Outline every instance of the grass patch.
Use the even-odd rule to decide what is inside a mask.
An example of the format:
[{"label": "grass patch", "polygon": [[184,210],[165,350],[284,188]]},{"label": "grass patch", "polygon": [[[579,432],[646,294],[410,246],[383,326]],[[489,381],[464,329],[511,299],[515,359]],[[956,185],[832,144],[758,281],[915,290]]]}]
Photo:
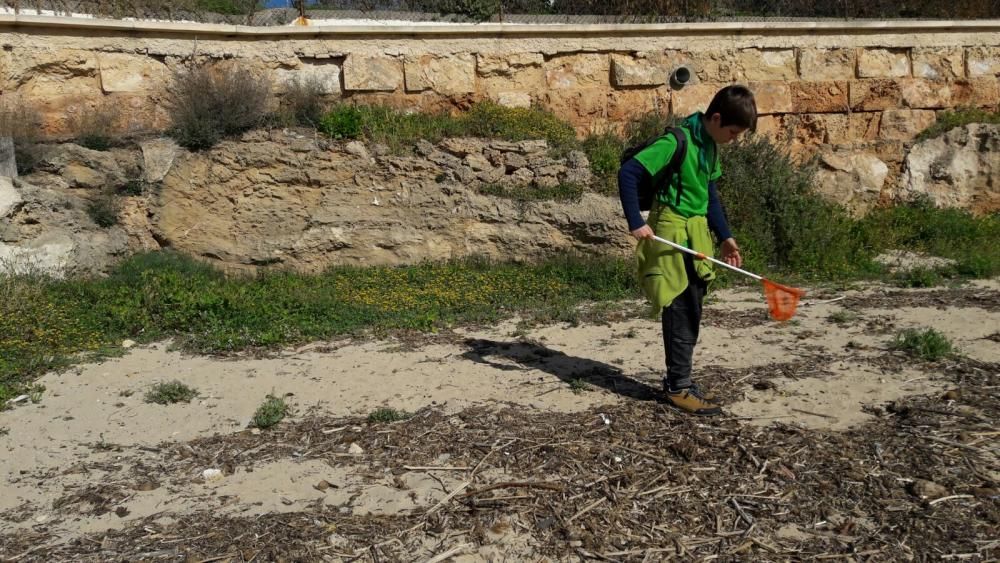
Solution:
[{"label": "grass patch", "polygon": [[113,194],[102,194],[87,204],[86,209],[87,214],[96,225],[103,228],[109,228],[119,223],[120,202]]},{"label": "grass patch", "polygon": [[411,149],[417,141],[422,139],[435,143],[447,137],[471,136],[514,141],[544,139],[556,150],[578,147],[574,128],[547,111],[535,108],[506,108],[491,102],[480,102],[462,114],[407,112],[383,106],[339,104],[320,119],[319,129],[330,137],[338,139],[363,139],[371,143],[385,144],[395,153],[402,153]]},{"label": "grass patch", "polygon": [[898,334],[892,344],[892,349],[905,352],[913,357],[928,361],[934,361],[954,355],[955,351],[952,343],[947,337],[933,329],[920,330],[914,329],[908,329]]},{"label": "grass patch", "polygon": [[1000,124],[1000,111],[988,111],[977,108],[960,108],[955,110],[940,112],[937,117],[936,122],[920,133],[916,139],[918,142],[940,136],[955,128],[974,123],[995,124]]},{"label": "grass patch", "polygon": [[510,199],[518,202],[557,201],[578,201],[582,196],[585,190],[580,184],[565,183],[550,187],[527,185],[518,185],[484,184],[478,190],[481,194]]},{"label": "grass patch", "polygon": [[369,414],[367,419],[369,423],[391,423],[409,419],[413,415],[405,411],[393,409],[394,408],[379,408]]},{"label": "grass patch", "polygon": [[580,394],[586,391],[590,390],[590,384],[585,381],[585,380],[577,378],[570,381],[569,386],[571,390],[574,394]]},{"label": "grass patch", "polygon": [[206,265],[174,253],[162,252],[134,256],[117,266],[107,277],[90,279],[53,279],[49,277],[0,275],[0,384],[18,389],[38,375],[108,349],[120,349],[121,340],[131,339],[141,344],[171,337],[187,351],[206,353],[264,350],[373,331],[409,330],[432,331],[462,324],[492,323],[517,314],[528,321],[560,315],[582,303],[618,300],[637,296],[629,261],[613,258],[562,257],[537,264],[502,263],[481,259],[398,267],[335,267],[318,276],[277,271],[256,276],[228,277]]},{"label": "grass patch", "polygon": [[290,408],[282,398],[269,394],[261,405],[256,410],[251,422],[251,426],[260,429],[267,429],[276,425],[284,419],[290,412]]},{"label": "grass patch", "polygon": [[188,403],[199,395],[198,391],[177,380],[169,382],[161,382],[156,384],[148,391],[144,397],[144,402],[164,405],[168,405],[183,402]]}]

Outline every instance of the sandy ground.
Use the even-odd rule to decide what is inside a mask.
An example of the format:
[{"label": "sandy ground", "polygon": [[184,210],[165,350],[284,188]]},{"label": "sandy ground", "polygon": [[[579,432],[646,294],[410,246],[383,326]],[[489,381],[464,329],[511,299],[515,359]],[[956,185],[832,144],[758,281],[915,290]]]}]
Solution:
[{"label": "sandy ground", "polygon": [[[456,413],[475,405],[508,403],[534,411],[576,412],[629,401],[652,399],[659,387],[663,361],[658,321],[637,319],[605,325],[545,326],[519,331],[514,320],[493,328],[465,330],[420,342],[394,340],[316,344],[265,359],[193,357],[171,349],[169,342],[132,350],[122,357],[45,376],[39,381],[48,389],[38,404],[24,403],[0,413],[0,527],[8,530],[49,529],[65,540],[154,516],[168,524],[190,511],[210,508],[222,514],[248,515],[297,511],[319,502],[356,514],[394,514],[432,507],[461,482],[461,474],[416,469],[401,475],[375,474],[360,468],[332,467],[318,460],[278,460],[247,472],[226,473],[220,478],[206,478],[207,465],[167,479],[144,465],[143,450],[152,458],[167,445],[245,431],[255,409],[268,394],[282,395],[294,408],[293,420],[317,412],[335,416],[364,415],[381,406],[413,412],[432,404]],[[882,369],[874,359],[885,356],[893,336],[901,329],[933,327],[948,336],[966,356],[986,362],[1000,362],[998,280],[973,283],[958,289],[902,290],[882,287],[819,293],[805,300],[793,322],[776,323],[766,319],[761,294],[748,290],[719,292],[711,298],[694,364],[709,389],[718,374],[740,373],[736,393],[721,397],[729,416],[751,425],[792,424],[807,429],[846,429],[863,424],[872,416],[865,410],[908,395],[946,392],[933,373],[916,369]],[[143,394],[153,383],[178,379],[201,392],[191,404],[161,406],[144,403]],[[97,510],[73,495],[97,486],[127,482],[133,493]],[[502,542],[466,556],[468,560],[488,560],[497,553],[516,554],[528,544],[517,534],[505,534]],[[136,466],[149,471],[148,480],[136,482]],[[570,382],[587,381],[587,390],[573,392]],[[447,456],[433,465],[448,467]]]}]

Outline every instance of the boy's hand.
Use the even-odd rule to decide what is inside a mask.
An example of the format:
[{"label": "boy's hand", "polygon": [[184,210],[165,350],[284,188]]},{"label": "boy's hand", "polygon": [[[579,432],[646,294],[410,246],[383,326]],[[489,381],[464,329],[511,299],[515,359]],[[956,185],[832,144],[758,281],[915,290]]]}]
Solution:
[{"label": "boy's hand", "polygon": [[653,230],[648,225],[644,225],[636,230],[631,231],[631,235],[637,239],[641,240],[646,239],[651,239],[654,235]]},{"label": "boy's hand", "polygon": [[720,259],[730,265],[738,268],[742,266],[742,258],[740,253],[740,249],[734,238],[728,238],[721,245],[721,254]]}]

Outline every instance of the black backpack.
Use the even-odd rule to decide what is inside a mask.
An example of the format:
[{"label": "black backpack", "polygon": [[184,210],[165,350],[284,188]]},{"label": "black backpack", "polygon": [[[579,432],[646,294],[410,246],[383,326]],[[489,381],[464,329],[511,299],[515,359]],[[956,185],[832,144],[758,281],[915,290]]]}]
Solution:
[{"label": "black backpack", "polygon": [[[686,155],[687,145],[687,138],[681,127],[668,127],[662,134],[651,138],[640,144],[629,147],[623,151],[620,162],[622,165],[663,136],[673,134],[677,141],[677,147],[669,163],[648,183],[642,182],[639,187],[639,206],[642,211],[650,210],[658,193],[667,188],[675,175],[679,176],[681,165]],[[678,184],[675,205],[679,205],[683,186],[678,177]]]}]

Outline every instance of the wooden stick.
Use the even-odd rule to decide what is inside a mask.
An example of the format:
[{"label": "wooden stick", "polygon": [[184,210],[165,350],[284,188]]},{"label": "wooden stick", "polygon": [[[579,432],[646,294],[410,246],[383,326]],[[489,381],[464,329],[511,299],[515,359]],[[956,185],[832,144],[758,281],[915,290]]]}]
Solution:
[{"label": "wooden stick", "polygon": [[456,496],[463,490],[471,484],[471,481],[467,481],[458,486],[458,487],[425,513],[425,516],[428,516],[433,513],[444,505]]},{"label": "wooden stick", "polygon": [[535,488],[546,489],[561,492],[565,489],[562,486],[555,483],[543,482],[506,482],[495,484],[481,489],[473,490],[461,496],[465,498],[478,495],[482,493],[501,488]]},{"label": "wooden stick", "polygon": [[579,511],[571,517],[566,521],[567,525],[569,523],[605,502],[607,499],[606,497],[602,497]]},{"label": "wooden stick", "polygon": [[813,412],[796,408],[793,408],[790,410],[800,413],[820,417],[828,419],[837,420],[837,417],[829,415]]},{"label": "wooden stick", "polygon": [[960,499],[969,499],[975,497],[972,495],[963,494],[959,495],[955,495],[943,497],[932,501],[928,503],[931,506],[944,502],[951,500]]},{"label": "wooden stick", "polygon": [[466,543],[458,546],[427,560],[425,563],[439,563],[459,553],[464,551],[472,546],[472,544]]},{"label": "wooden stick", "polygon": [[411,466],[405,465],[404,469],[412,471],[466,471],[470,469],[468,467],[460,466]]}]

